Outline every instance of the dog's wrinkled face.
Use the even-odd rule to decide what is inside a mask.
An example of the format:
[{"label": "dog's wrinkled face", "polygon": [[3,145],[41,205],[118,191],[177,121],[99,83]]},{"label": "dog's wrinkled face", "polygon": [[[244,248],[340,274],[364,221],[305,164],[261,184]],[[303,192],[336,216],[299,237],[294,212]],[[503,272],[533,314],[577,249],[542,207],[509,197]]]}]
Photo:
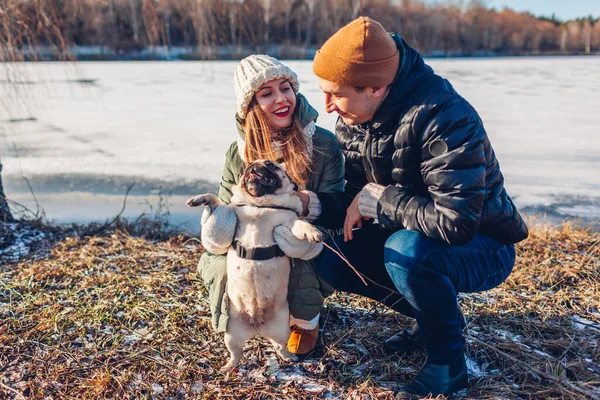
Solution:
[{"label": "dog's wrinkled face", "polygon": [[298,190],[298,186],[294,183],[283,169],[281,165],[268,160],[257,160],[247,166],[243,174],[241,182],[241,186],[244,192],[253,197],[261,197],[265,195],[274,195],[294,192]]}]

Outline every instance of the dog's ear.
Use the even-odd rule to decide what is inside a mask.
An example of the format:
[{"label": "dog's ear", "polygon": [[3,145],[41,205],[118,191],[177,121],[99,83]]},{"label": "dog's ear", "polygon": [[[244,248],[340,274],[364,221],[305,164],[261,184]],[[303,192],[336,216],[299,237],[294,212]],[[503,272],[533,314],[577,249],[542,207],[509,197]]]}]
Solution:
[{"label": "dog's ear", "polygon": [[297,192],[299,188],[298,184],[294,181],[293,181],[288,173],[284,171],[285,174],[287,178],[293,186],[293,191],[296,192]]},{"label": "dog's ear", "polygon": [[282,166],[281,170],[285,176],[293,185],[293,189],[294,191],[298,191],[299,188],[296,182],[294,182],[290,176],[284,168]]}]

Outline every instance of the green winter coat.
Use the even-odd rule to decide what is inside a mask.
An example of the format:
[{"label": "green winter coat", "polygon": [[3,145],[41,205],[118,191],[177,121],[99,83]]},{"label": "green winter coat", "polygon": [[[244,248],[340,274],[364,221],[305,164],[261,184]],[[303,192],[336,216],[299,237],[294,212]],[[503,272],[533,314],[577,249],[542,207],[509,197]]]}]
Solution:
[{"label": "green winter coat", "polygon": [[[317,126],[312,137],[312,164],[306,189],[318,193],[329,193],[344,192],[344,159],[333,134],[329,131]],[[332,293],[333,289],[317,275],[313,262],[293,259],[288,290],[288,299],[291,315],[298,319],[310,320],[317,316],[325,297]],[[199,272],[209,293],[209,298],[212,317],[211,321],[214,329],[218,332],[226,331],[228,316],[228,302],[226,294],[226,256],[205,252],[201,257],[198,267]],[[244,161],[240,155],[238,142],[233,142],[226,154],[226,161],[219,191],[219,199],[228,204],[232,196],[231,187],[238,183],[245,167]],[[303,128],[317,119],[318,113],[301,94],[298,94],[297,103],[301,124]],[[238,131],[242,140],[245,136],[241,126],[241,121],[237,120]]]}]

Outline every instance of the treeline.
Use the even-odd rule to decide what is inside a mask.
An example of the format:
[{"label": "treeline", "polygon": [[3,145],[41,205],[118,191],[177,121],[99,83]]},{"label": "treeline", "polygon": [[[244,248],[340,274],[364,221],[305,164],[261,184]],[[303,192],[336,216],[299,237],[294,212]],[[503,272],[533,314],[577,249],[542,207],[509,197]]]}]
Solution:
[{"label": "treeline", "polygon": [[426,55],[495,55],[595,53],[600,51],[600,21],[591,17],[568,21],[539,17],[506,9],[499,11],[487,8],[483,0],[473,0],[468,3],[458,0],[432,5],[416,0],[198,0],[0,0],[0,56],[6,60],[23,58],[25,54],[44,54],[35,49],[51,49],[54,56],[67,57],[71,46],[99,46],[121,54],[159,46],[167,48],[183,47],[217,57],[219,52],[206,53],[206,49],[226,48],[233,53],[246,50],[263,51],[274,45],[287,48],[314,48],[319,46],[336,30],[359,15],[368,15],[382,23],[387,29],[400,32],[409,43]]}]

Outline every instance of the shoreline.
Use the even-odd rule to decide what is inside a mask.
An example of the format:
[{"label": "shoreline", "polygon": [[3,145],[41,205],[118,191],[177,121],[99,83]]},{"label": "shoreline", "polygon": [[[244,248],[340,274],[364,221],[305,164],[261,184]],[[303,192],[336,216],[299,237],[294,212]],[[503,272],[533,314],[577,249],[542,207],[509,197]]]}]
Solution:
[{"label": "shoreline", "polygon": [[[196,48],[186,47],[149,46],[138,50],[128,51],[113,49],[106,46],[69,46],[67,52],[59,53],[50,48],[39,47],[35,52],[28,50],[21,50],[20,55],[24,58],[23,62],[57,62],[72,61],[76,62],[113,61],[238,61],[252,54],[263,53],[282,60],[312,60],[318,48],[314,46],[278,45],[269,45],[264,47],[234,46],[204,46]],[[548,52],[533,52],[516,54],[492,52],[477,52],[467,53],[456,51],[450,51],[435,50],[430,52],[423,52],[422,56],[427,59],[440,59],[452,58],[461,59],[484,58],[556,57],[581,56],[600,56],[600,52],[587,54],[581,51],[571,52],[552,51]]]},{"label": "shoreline", "polygon": [[[166,192],[160,193],[132,194],[113,194],[82,192],[77,191],[66,193],[39,193],[35,195],[39,205],[38,208],[30,193],[18,193],[8,197],[9,203],[13,202],[23,206],[28,210],[30,215],[43,215],[42,222],[47,225],[58,228],[64,228],[74,225],[102,224],[119,216],[124,221],[132,223],[142,217],[148,218],[159,221],[175,233],[183,234],[198,235],[201,229],[200,218],[203,210],[191,209],[185,206],[185,200],[197,193],[186,194]],[[560,213],[556,208],[543,206],[535,207],[528,206],[519,209],[520,213],[528,220],[555,228],[565,224],[591,232],[600,233],[600,219],[566,215]],[[213,192],[209,190],[198,193]]]},{"label": "shoreline", "polygon": [[[142,216],[150,217],[167,225],[176,232],[195,235],[200,231],[200,222],[201,210],[191,209],[185,206],[185,202],[189,197],[202,193],[218,193],[218,183],[205,180],[183,181],[176,183],[163,179],[154,179],[137,176],[97,176],[93,174],[71,174],[46,177],[32,176],[26,182],[12,175],[4,177],[4,189],[14,214],[19,215],[19,210],[28,215],[41,216],[43,223],[57,227],[75,225],[100,224],[113,219],[118,215],[124,220],[134,221]],[[577,199],[568,202],[557,200],[550,204],[520,204],[517,196],[513,198],[519,210],[526,218],[556,227],[566,223],[595,232],[600,232],[600,218],[596,215],[586,215],[586,210],[579,209]],[[569,214],[569,210],[578,211],[583,214],[575,215]]]}]

